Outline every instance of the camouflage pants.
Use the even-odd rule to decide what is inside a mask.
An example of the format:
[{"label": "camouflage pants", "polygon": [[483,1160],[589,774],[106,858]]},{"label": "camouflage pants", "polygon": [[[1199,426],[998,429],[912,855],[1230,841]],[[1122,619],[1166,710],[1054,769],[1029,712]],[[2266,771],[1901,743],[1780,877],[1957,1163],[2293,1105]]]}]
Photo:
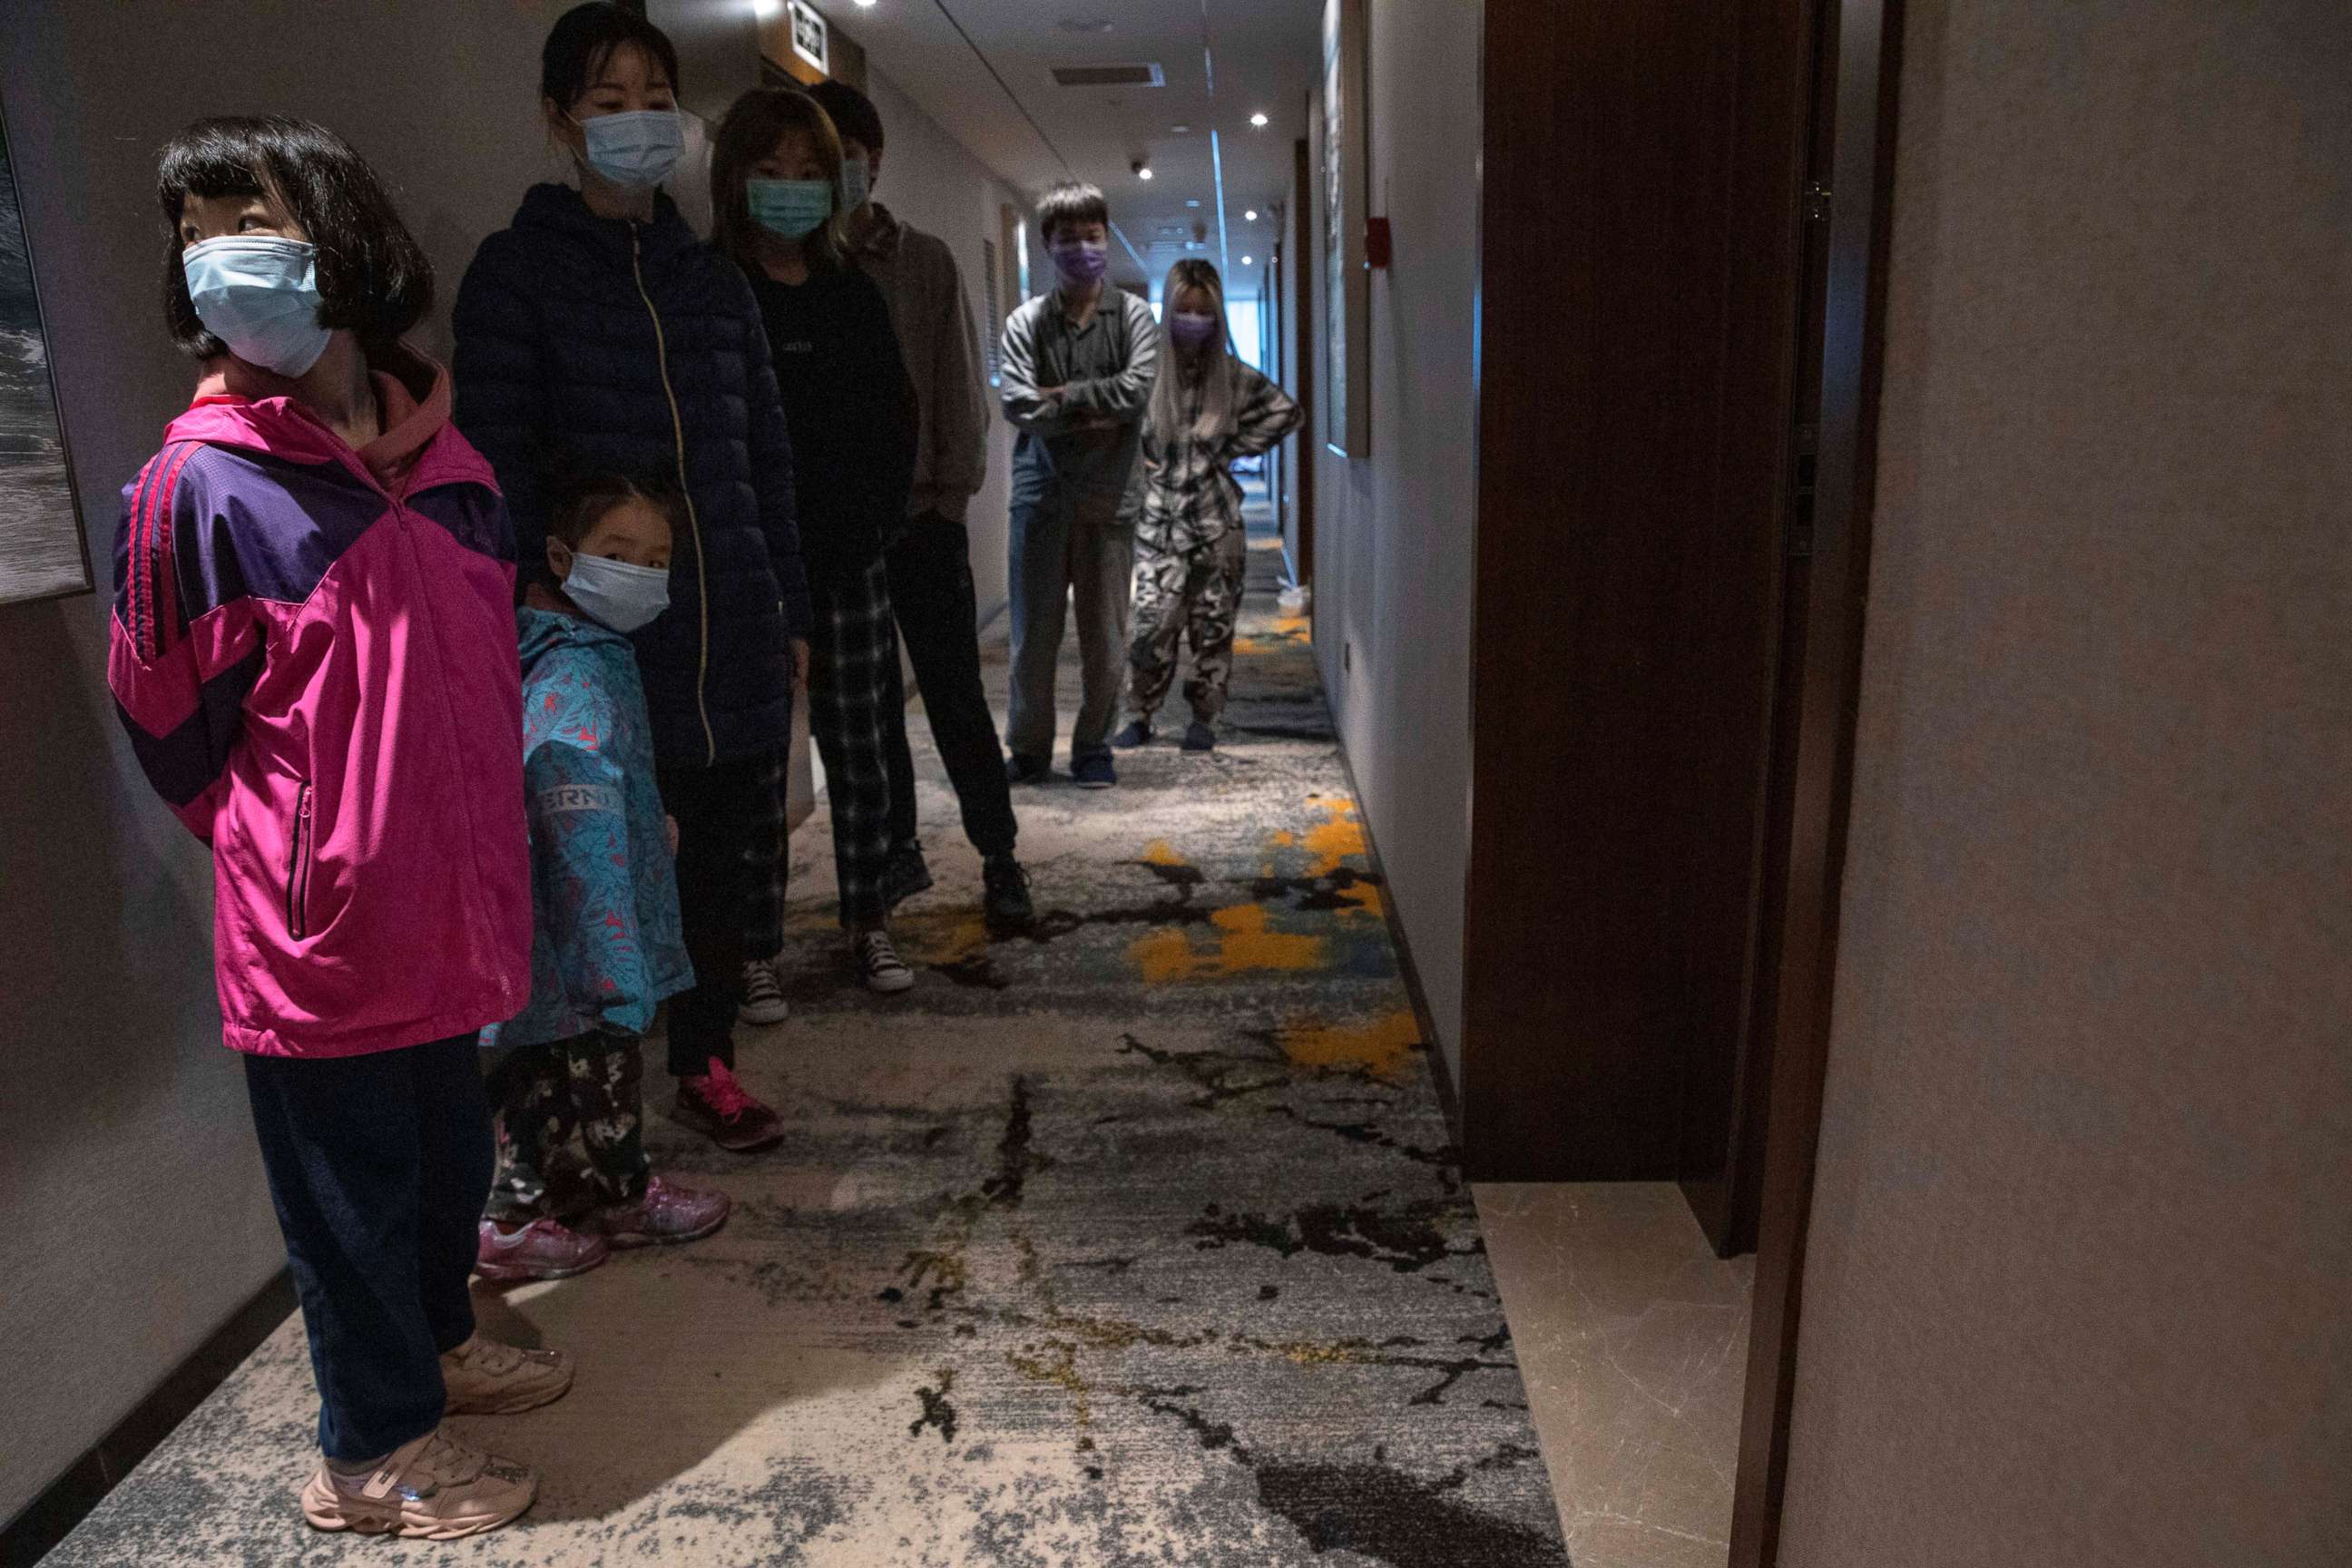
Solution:
[{"label": "camouflage pants", "polygon": [[1190,640],[1193,669],[1184,691],[1197,719],[1213,722],[1224,707],[1232,668],[1235,624],[1246,571],[1246,540],[1237,527],[1213,542],[1179,550],[1157,549],[1140,537],[1138,543],[1129,655],[1131,717],[1149,721],[1157,712],[1174,680],[1180,642]]},{"label": "camouflage pants", "polygon": [[[648,1168],[642,1142],[642,1057],[637,1041],[593,1035],[517,1048],[490,1072],[487,1084],[495,1114],[497,1161],[486,1213],[506,1222],[572,1215],[592,1205],[631,1203],[646,1190]],[[585,1154],[585,1173],[570,1147],[575,1131]]]}]

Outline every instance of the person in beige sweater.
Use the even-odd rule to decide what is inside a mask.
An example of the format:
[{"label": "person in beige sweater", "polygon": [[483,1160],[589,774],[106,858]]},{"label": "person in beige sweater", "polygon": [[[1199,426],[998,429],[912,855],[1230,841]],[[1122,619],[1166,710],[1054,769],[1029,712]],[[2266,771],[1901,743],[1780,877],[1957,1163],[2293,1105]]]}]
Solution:
[{"label": "person in beige sweater", "polygon": [[[945,242],[903,223],[871,196],[885,156],[885,132],[877,111],[863,92],[832,80],[810,89],[840,133],[845,155],[843,201],[854,261],[884,292],[921,410],[914,481],[902,527],[884,541],[891,600],[938,747],[957,794],[965,834],[982,858],[986,918],[997,928],[1017,928],[1033,916],[1026,877],[1013,855],[1017,833],[1003,751],[982,681],[976,602],[965,513],[985,478],[989,415],[981,380],[977,335],[960,270]],[[893,905],[933,885],[921,847],[902,691],[885,714],[893,849],[885,892]]]}]

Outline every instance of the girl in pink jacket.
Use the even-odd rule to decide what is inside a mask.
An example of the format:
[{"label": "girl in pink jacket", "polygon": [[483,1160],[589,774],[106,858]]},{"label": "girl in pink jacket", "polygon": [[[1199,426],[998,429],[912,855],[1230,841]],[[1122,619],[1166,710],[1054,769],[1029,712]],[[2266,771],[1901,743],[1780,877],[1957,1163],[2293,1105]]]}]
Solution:
[{"label": "girl in pink jacket", "polygon": [[366,163],[333,132],[289,119],[202,121],[167,145],[159,170],[169,329],[206,370],[196,397],[124,496],[109,679],[138,757],[158,792],[214,854],[217,984],[226,1043],[243,1054],[257,1133],[303,1311],[321,1402],[322,1463],[301,1494],[305,1516],[318,1528],[448,1538],[506,1523],[533,1500],[536,1478],[442,1431],[445,1413],[519,1410],[561,1395],[572,1379],[565,1357],[503,1346],[477,1335],[467,1286],[493,1151],[474,1037],[529,1000],[531,922],[509,524],[488,466],[449,425],[446,374],[397,342],[430,303],[431,268]]}]

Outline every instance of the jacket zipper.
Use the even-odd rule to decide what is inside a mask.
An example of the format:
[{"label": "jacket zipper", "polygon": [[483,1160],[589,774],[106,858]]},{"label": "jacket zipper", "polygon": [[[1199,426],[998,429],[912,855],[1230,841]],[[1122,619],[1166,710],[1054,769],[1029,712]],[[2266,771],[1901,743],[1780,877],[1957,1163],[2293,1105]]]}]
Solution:
[{"label": "jacket zipper", "polygon": [[707,679],[709,658],[709,602],[707,555],[688,481],[682,421],[667,366],[666,339],[658,311],[645,285],[641,265],[640,228],[634,223],[630,226],[633,279],[653,324],[656,342],[657,366],[672,419],[678,481],[695,546],[698,584],[699,648],[697,683],[698,710],[706,736],[707,765],[717,764],[716,742],[707,702]]},{"label": "jacket zipper", "polygon": [[311,873],[313,830],[312,817],[313,797],[312,786],[306,781],[298,790],[291,857],[287,881],[287,922],[289,934],[298,941],[307,938],[308,910],[308,892]]}]

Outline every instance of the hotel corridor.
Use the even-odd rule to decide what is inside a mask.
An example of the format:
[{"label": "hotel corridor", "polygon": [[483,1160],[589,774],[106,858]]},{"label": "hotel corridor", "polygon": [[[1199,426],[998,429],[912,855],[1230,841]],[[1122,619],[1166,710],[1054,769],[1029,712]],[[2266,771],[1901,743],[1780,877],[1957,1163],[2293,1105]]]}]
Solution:
[{"label": "hotel corridor", "polygon": [[[1041,918],[1030,935],[990,942],[978,916],[978,872],[922,723],[913,723],[936,889],[902,909],[898,928],[921,981],[903,1001],[872,998],[840,963],[824,809],[794,835],[792,1021],[746,1037],[742,1076],[787,1119],[788,1139],[768,1155],[730,1157],[654,1114],[647,1128],[656,1168],[734,1194],[735,1217],[708,1242],[624,1256],[585,1278],[478,1295],[488,1332],[574,1352],[582,1371],[568,1398],[530,1415],[457,1424],[544,1475],[541,1500],[517,1528],[446,1547],[404,1542],[394,1552],[551,1568],[656,1554],[664,1562],[955,1568],[977,1563],[1309,1563],[1338,1549],[1393,1568],[1535,1568],[1566,1563],[1559,1522],[1471,1195],[1458,1171],[1300,621],[1275,610],[1273,539],[1255,549],[1224,750],[1204,759],[1163,743],[1123,756],[1118,790],[1084,794],[1064,779],[1017,797]],[[56,1565],[328,1563],[386,1551],[382,1542],[312,1533],[281,1499],[310,1461],[315,1398],[299,1321],[288,1321],[47,1560]]]}]

